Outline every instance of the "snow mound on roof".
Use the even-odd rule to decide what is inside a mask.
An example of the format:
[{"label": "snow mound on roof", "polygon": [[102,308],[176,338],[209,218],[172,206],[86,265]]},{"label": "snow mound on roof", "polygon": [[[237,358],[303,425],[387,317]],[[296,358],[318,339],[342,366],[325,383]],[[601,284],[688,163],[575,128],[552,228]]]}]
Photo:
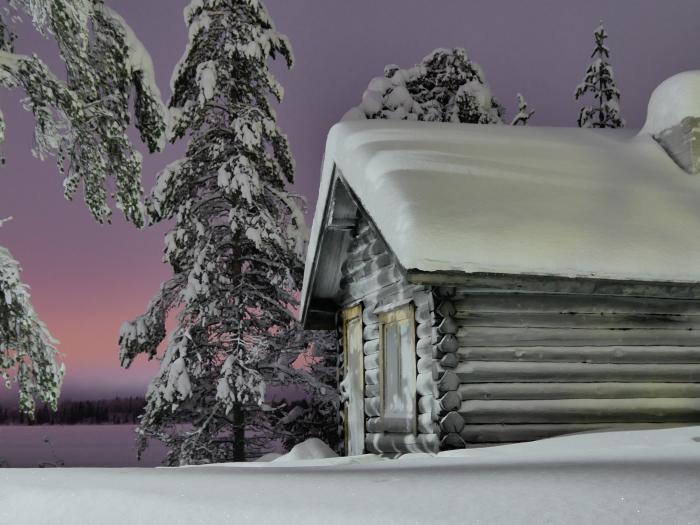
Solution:
[{"label": "snow mound on roof", "polygon": [[682,120],[688,117],[700,117],[700,70],[693,70],[677,74],[664,81],[653,91],[649,102],[646,122],[641,132],[655,135],[670,127],[680,124]]},{"label": "snow mound on roof", "polygon": [[274,460],[273,463],[301,460],[314,460],[339,457],[325,442],[317,438],[311,438],[294,446],[290,452]]}]

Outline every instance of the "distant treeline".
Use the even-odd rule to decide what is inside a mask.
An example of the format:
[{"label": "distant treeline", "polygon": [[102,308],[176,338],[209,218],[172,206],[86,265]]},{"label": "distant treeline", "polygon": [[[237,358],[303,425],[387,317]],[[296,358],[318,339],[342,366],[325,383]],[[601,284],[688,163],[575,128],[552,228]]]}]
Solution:
[{"label": "distant treeline", "polygon": [[62,425],[85,424],[133,424],[137,422],[137,417],[142,413],[145,402],[144,397],[134,397],[122,398],[118,397],[110,400],[66,401],[59,402],[58,410],[54,412],[46,405],[41,405],[37,408],[34,420],[19,412],[17,408],[0,405],[0,425]]}]

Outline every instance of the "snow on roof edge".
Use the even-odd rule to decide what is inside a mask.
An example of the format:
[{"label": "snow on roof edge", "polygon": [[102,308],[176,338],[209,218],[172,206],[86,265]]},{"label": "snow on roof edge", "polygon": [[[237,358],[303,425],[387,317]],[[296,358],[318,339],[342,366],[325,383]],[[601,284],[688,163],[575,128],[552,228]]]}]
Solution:
[{"label": "snow on roof edge", "polygon": [[[474,150],[484,145],[494,147],[501,142],[516,149],[544,143],[554,151],[559,147],[575,146],[579,149],[604,153],[610,156],[603,168],[631,167],[631,171],[640,170],[638,166],[651,163],[638,178],[639,188],[629,187],[629,193],[637,193],[644,188],[652,196],[660,195],[673,205],[674,194],[700,193],[697,180],[682,179],[682,172],[649,135],[645,136],[630,130],[584,130],[575,128],[480,126],[477,134],[475,125],[461,125],[381,121],[340,122],[331,128],[327,139],[317,206],[312,227],[305,271],[301,315],[305,317],[311,299],[313,274],[321,253],[319,243],[325,225],[328,202],[337,167],[371,218],[376,220],[377,202],[367,202],[368,192],[378,189],[402,191],[400,186],[382,186],[380,178],[394,175],[398,162],[393,158],[395,165],[375,166],[391,155],[391,133],[397,133],[396,142],[400,142],[401,133],[418,126],[416,142],[423,149],[419,153],[430,154],[434,142],[449,137],[447,149],[456,145]],[[375,220],[376,225],[401,264],[409,274],[459,274],[462,279],[474,274],[532,276],[696,285],[700,283],[700,271],[687,265],[681,271],[655,274],[644,270],[645,259],[635,261],[628,252],[626,262],[632,265],[615,271],[587,271],[579,267],[560,266],[536,268],[525,271],[519,262],[511,267],[495,264],[493,259],[486,265],[464,259],[440,260],[438,255],[428,247],[422,252],[435,256],[417,260],[396,244],[397,234],[382,229],[392,221]],[[516,185],[529,177],[528,184],[539,185],[546,189],[561,187],[573,191],[593,189],[599,193],[608,183],[615,192],[635,174],[622,176],[611,172],[610,180],[592,180],[569,178],[541,180],[527,171],[533,167],[524,163],[523,170],[518,166],[516,177],[511,177]],[[474,154],[473,172],[466,175],[470,184],[488,184],[491,166],[481,167],[485,160]],[[373,140],[378,143],[385,142],[388,146],[380,145],[368,152],[358,151]],[[400,153],[406,158],[415,153],[407,145]],[[382,207],[393,209],[402,201],[398,198]],[[690,216],[690,223],[700,226],[700,214]],[[689,253],[694,257],[700,254],[700,245],[691,247]],[[371,176],[360,172],[369,165],[375,171]],[[662,235],[658,240],[660,252],[666,248]],[[493,179],[511,180],[496,171]],[[402,232],[410,231],[414,225],[406,223]],[[368,190],[364,187],[368,180],[376,186]],[[639,211],[639,204],[634,201],[631,211]],[[409,158],[402,169],[411,169]],[[549,170],[546,158],[541,166]],[[419,155],[415,155],[417,165],[422,161]],[[656,269],[663,268],[662,264],[655,262]],[[646,188],[648,180],[653,183],[651,188]],[[365,177],[357,188],[359,177]],[[495,162],[501,160],[491,154]],[[535,162],[535,173],[540,166]],[[669,183],[664,182],[664,177],[669,177]],[[623,244],[630,239],[622,237]],[[622,246],[631,253],[629,246]],[[681,249],[676,242],[675,250]],[[597,225],[598,231],[605,231]]]},{"label": "snow on roof edge", "polygon": [[321,230],[325,225],[329,193],[335,169],[335,162],[330,152],[335,150],[335,143],[338,133],[338,124],[335,124],[329,131],[326,141],[325,152],[321,172],[321,177],[316,206],[307,249],[302,289],[300,301],[299,316],[301,323],[305,321],[310,301],[313,284],[311,280],[315,271],[319,253]]}]

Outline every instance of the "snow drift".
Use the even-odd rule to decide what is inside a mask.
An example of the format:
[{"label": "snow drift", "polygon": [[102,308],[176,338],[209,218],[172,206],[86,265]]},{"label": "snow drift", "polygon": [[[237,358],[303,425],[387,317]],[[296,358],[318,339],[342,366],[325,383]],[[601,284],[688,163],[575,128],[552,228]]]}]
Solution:
[{"label": "snow drift", "polygon": [[309,467],[306,461],[257,463],[258,468],[241,468],[237,465],[204,468],[0,470],[0,523],[63,525],[81,523],[109,525],[127,523],[169,524],[256,523],[350,524],[361,523],[399,524],[458,523],[510,524],[576,523],[617,524],[696,523],[700,505],[697,496],[700,490],[700,426],[687,428],[586,434],[515,445],[441,453],[435,457],[405,455],[410,461],[381,460],[368,464],[333,464],[344,458],[317,459],[317,464],[326,466]]}]

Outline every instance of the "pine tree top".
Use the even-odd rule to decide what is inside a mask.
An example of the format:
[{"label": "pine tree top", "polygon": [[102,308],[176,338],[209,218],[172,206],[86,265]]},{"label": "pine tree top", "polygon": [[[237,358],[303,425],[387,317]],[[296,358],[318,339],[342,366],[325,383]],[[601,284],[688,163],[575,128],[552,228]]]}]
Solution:
[{"label": "pine tree top", "polygon": [[609,37],[602,23],[602,21],[594,33],[595,47],[591,55],[591,58],[595,56],[609,58],[610,51],[605,44],[605,40]]},{"label": "pine tree top", "polygon": [[587,69],[583,80],[576,88],[574,95],[575,100],[578,100],[588,93],[593,97],[595,104],[591,106],[581,108],[578,120],[579,127],[611,128],[623,127],[625,123],[620,113],[620,92],[615,83],[613,69],[608,60],[611,53],[605,43],[608,36],[601,22],[594,32],[595,46],[591,55],[592,60]]}]

